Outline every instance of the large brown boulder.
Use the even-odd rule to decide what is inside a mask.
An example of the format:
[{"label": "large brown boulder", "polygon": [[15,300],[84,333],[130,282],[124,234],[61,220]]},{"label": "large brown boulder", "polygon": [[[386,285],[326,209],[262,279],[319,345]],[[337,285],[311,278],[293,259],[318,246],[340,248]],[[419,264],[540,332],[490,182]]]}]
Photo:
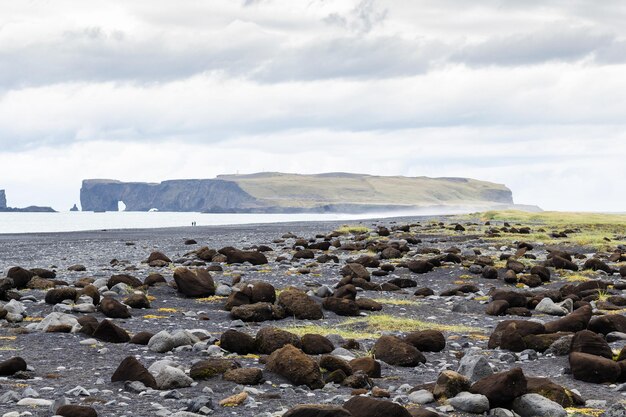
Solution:
[{"label": "large brown boulder", "polygon": [[472,385],[470,389],[472,393],[485,395],[489,400],[490,408],[502,407],[506,407],[516,398],[527,393],[527,381],[521,369],[522,368],[515,368],[508,371],[490,375],[481,379]]},{"label": "large brown boulder", "polygon": [[215,294],[215,285],[212,277],[207,270],[203,269],[190,270],[184,267],[177,267],[174,272],[173,276],[179,293],[183,294],[188,297],[197,298],[211,296]]},{"label": "large brown boulder", "polygon": [[398,366],[413,367],[421,363],[425,363],[426,359],[422,353],[416,348],[408,343],[394,336],[381,336],[374,345],[372,352],[375,357],[391,365]]},{"label": "large brown boulder", "polygon": [[133,356],[127,356],[120,364],[111,377],[111,382],[140,381],[147,387],[155,389],[157,388],[156,380],[144,366]]},{"label": "large brown boulder", "polygon": [[407,267],[411,272],[419,274],[424,274],[429,272],[433,270],[435,266],[431,263],[427,261],[419,260],[411,260],[406,263]]},{"label": "large brown boulder", "polygon": [[119,274],[111,276],[107,283],[107,287],[110,288],[120,283],[122,283],[134,288],[140,287],[143,285],[141,281],[135,277],[127,274]]},{"label": "large brown boulder", "polygon": [[295,316],[296,319],[303,320],[317,320],[323,318],[323,315],[321,307],[303,291],[295,288],[290,288],[281,292],[278,298],[278,304],[282,306],[288,316]]},{"label": "large brown boulder", "polygon": [[343,407],[350,412],[353,417],[411,417],[411,415],[405,408],[398,404],[390,401],[374,399],[372,398],[360,396],[354,396],[343,405]]},{"label": "large brown boulder", "polygon": [[334,350],[334,346],[332,342],[327,338],[321,335],[317,334],[306,334],[301,337],[302,350],[307,354],[312,355],[326,354],[331,352]]},{"label": "large brown boulder", "polygon": [[6,274],[7,278],[12,278],[14,287],[19,289],[24,288],[28,285],[29,281],[36,275],[31,271],[18,266],[16,266],[9,269]]},{"label": "large brown boulder", "polygon": [[446,344],[445,337],[442,332],[435,330],[424,330],[407,334],[404,338],[404,341],[412,345],[422,352],[440,352],[445,348]]},{"label": "large brown boulder", "polygon": [[129,342],[131,338],[127,332],[123,329],[110,321],[105,319],[101,321],[95,330],[92,335],[95,338],[102,341],[112,343],[124,343]]},{"label": "large brown boulder", "polygon": [[245,322],[261,322],[271,320],[279,320],[285,317],[285,310],[280,306],[264,302],[259,302],[259,303],[236,306],[231,309],[230,314],[233,319],[239,319]]},{"label": "large brown boulder", "polygon": [[610,314],[606,315],[593,317],[589,322],[588,327],[591,331],[605,335],[612,332],[619,332],[626,333],[626,316],[619,314]]},{"label": "large brown boulder", "polygon": [[434,396],[437,398],[452,398],[461,392],[469,391],[471,385],[471,381],[467,377],[451,370],[446,370],[441,372],[436,381],[432,391]]},{"label": "large brown boulder", "polygon": [[115,299],[111,297],[104,297],[101,301],[99,307],[103,314],[110,318],[130,318],[131,314],[126,306]]},{"label": "large brown boulder", "polygon": [[66,417],[97,417],[98,415],[95,409],[91,407],[86,406],[74,405],[69,404],[67,405],[63,405],[56,410],[55,415]]},{"label": "large brown boulder", "polygon": [[525,344],[523,340],[524,336],[535,334],[540,334],[545,333],[545,327],[541,324],[530,321],[518,320],[506,320],[501,322],[497,325],[489,339],[488,346],[489,349],[494,349],[498,347],[518,352],[526,349]]},{"label": "large brown boulder", "polygon": [[594,383],[611,383],[615,382],[620,378],[621,368],[619,364],[610,359],[585,353],[577,352],[572,352],[569,357],[569,362],[573,377],[578,380]]},{"label": "large brown boulder", "polygon": [[342,276],[352,278],[360,278],[369,281],[370,279],[370,274],[367,270],[362,264],[358,263],[349,263],[340,270]]},{"label": "large brown boulder", "polygon": [[242,292],[248,296],[250,300],[250,303],[266,302],[270,303],[274,303],[276,300],[276,291],[274,286],[267,282],[263,281],[253,281],[247,284],[242,284]]},{"label": "large brown boulder", "polygon": [[565,408],[584,405],[585,401],[577,394],[555,383],[547,378],[535,377],[527,377],[527,385],[528,393],[535,393],[543,396],[559,404]]},{"label": "large brown boulder", "polygon": [[357,316],[361,313],[357,303],[350,299],[344,298],[328,297],[324,299],[323,304],[324,309],[331,311],[341,316]]},{"label": "large brown boulder", "polygon": [[231,369],[227,371],[223,374],[223,380],[230,381],[242,385],[257,385],[262,382],[263,377],[263,373],[262,369],[258,368],[237,368],[235,369]]},{"label": "large brown boulder", "polygon": [[149,256],[146,262],[151,266],[164,266],[172,262],[171,259],[161,252],[159,251],[153,251]]},{"label": "large brown boulder", "polygon": [[244,355],[252,353],[256,351],[255,340],[253,337],[245,333],[230,329],[222,334],[220,340],[220,347],[229,352]]},{"label": "large brown boulder", "polygon": [[365,373],[368,377],[373,378],[381,378],[381,367],[380,362],[369,356],[352,359],[349,363],[354,372],[361,372]]},{"label": "large brown boulder", "polygon": [[303,405],[298,405],[288,410],[282,417],[353,417],[351,413],[342,407],[331,405],[307,404],[301,404]]},{"label": "large brown boulder", "polygon": [[589,330],[583,330],[576,333],[571,341],[570,352],[580,352],[603,357],[609,359],[613,358],[612,350],[609,345],[603,337]]},{"label": "large brown boulder", "polygon": [[279,349],[289,344],[297,348],[301,347],[300,338],[296,335],[287,331],[279,329],[275,327],[268,326],[262,328],[257,332],[255,340],[257,351],[263,354],[270,354]]},{"label": "large brown boulder", "polygon": [[227,257],[227,263],[232,264],[238,264],[248,262],[253,265],[261,265],[269,263],[266,257],[262,252],[254,251],[244,251],[237,249],[233,247],[225,247],[217,251]]},{"label": "large brown boulder", "polygon": [[321,376],[321,372],[317,363],[303,352],[292,345],[288,344],[272,353],[267,360],[266,370],[283,376],[296,385],[305,385],[312,389],[318,389],[324,386]]},{"label": "large brown boulder", "polygon": [[569,332],[577,332],[586,329],[591,318],[592,312],[590,306],[583,306],[563,318],[548,322],[544,325],[546,333]]},{"label": "large brown boulder", "polygon": [[77,299],[78,293],[76,289],[71,287],[62,287],[58,288],[54,288],[47,291],[45,297],[45,302],[52,305],[61,303],[65,300],[70,300],[73,302]]},{"label": "large brown boulder", "polygon": [[210,358],[210,359],[199,361],[193,364],[190,370],[190,377],[195,380],[202,379],[209,379],[223,374],[229,370],[241,367],[233,360],[221,358]]},{"label": "large brown boulder", "polygon": [[1,362],[0,363],[0,376],[9,376],[13,375],[18,372],[27,370],[27,365],[24,359],[20,357],[14,357]]}]

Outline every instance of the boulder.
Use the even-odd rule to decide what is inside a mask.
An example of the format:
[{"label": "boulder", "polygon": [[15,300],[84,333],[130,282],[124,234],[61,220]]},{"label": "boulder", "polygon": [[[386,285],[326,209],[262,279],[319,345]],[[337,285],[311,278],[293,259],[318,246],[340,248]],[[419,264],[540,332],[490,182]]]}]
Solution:
[{"label": "boulder", "polygon": [[283,417],[353,417],[351,413],[342,407],[332,405],[308,404],[301,404],[303,405],[298,405],[290,409],[281,416]]},{"label": "boulder", "polygon": [[515,368],[508,371],[498,373],[482,378],[471,386],[470,392],[484,395],[489,399],[491,408],[500,407],[506,407],[516,398],[527,393],[527,382],[525,376],[520,368]]},{"label": "boulder", "polygon": [[606,315],[593,317],[589,322],[588,329],[594,332],[599,333],[605,335],[612,332],[619,332],[626,333],[626,316],[619,314],[608,314]]},{"label": "boulder", "polygon": [[27,365],[24,359],[20,357],[14,357],[1,362],[0,363],[0,376],[11,376],[18,372],[25,371],[27,370]]},{"label": "boulder", "polygon": [[315,355],[326,354],[330,353],[334,350],[334,346],[332,342],[327,338],[321,335],[317,334],[305,334],[301,339],[302,350],[309,355]]},{"label": "boulder", "polygon": [[354,372],[361,372],[365,373],[368,377],[373,378],[381,378],[381,366],[379,362],[370,356],[366,356],[354,359],[349,362],[350,366]]},{"label": "boulder", "polygon": [[493,374],[493,371],[487,359],[481,355],[465,355],[460,361],[457,372],[469,379],[470,382],[473,383],[483,378]]},{"label": "boulder", "polygon": [[407,268],[412,272],[419,274],[424,274],[429,272],[433,270],[435,266],[431,263],[427,261],[421,260],[411,260],[406,263]]},{"label": "boulder", "polygon": [[466,377],[456,372],[448,370],[444,370],[439,375],[435,383],[432,391],[435,398],[452,398],[461,392],[468,391],[471,385],[470,380]]},{"label": "boulder", "polygon": [[548,416],[553,417],[567,417],[568,415],[567,411],[559,404],[544,397],[538,394],[532,393],[525,394],[517,398],[513,401],[513,410],[522,417]]},{"label": "boulder", "polygon": [[194,298],[207,297],[215,294],[215,285],[212,277],[206,269],[202,269],[190,270],[184,267],[177,267],[174,271],[173,277],[177,287],[178,292],[188,297]]},{"label": "boulder", "polygon": [[390,401],[376,399],[360,396],[354,396],[343,405],[343,407],[350,412],[353,417],[411,417],[411,415],[405,408],[398,404]]},{"label": "boulder", "polygon": [[223,375],[223,379],[232,382],[242,385],[257,385],[261,383],[263,379],[263,374],[262,369],[258,368],[237,368],[226,371]]},{"label": "boulder", "polygon": [[226,247],[217,251],[221,254],[225,255],[227,259],[227,263],[232,264],[238,264],[248,262],[253,265],[263,265],[268,263],[266,256],[262,252],[254,251],[244,251],[237,249],[233,247]]},{"label": "boulder", "polygon": [[453,406],[455,409],[466,412],[476,414],[481,414],[486,412],[490,410],[489,401],[486,396],[479,394],[474,394],[467,392],[461,392],[456,396],[448,400],[449,404]]},{"label": "boulder", "polygon": [[71,287],[62,287],[58,288],[54,288],[47,291],[45,297],[45,303],[54,305],[61,303],[65,300],[69,300],[73,302],[77,299],[78,293],[76,289]]},{"label": "boulder", "polygon": [[296,385],[305,385],[312,389],[319,389],[325,385],[322,381],[320,369],[316,362],[299,349],[290,344],[274,351],[267,360],[266,370],[281,375]]},{"label": "boulder", "polygon": [[156,382],[159,389],[166,390],[189,387],[193,383],[193,379],[186,375],[184,371],[178,368],[171,366],[163,366],[160,370],[155,377]]},{"label": "boulder", "polygon": [[404,337],[404,341],[412,345],[422,352],[440,352],[445,348],[446,344],[445,338],[442,332],[435,330],[422,330],[424,331],[411,332]]},{"label": "boulder", "polygon": [[256,333],[255,344],[258,351],[263,354],[270,354],[279,349],[287,345],[291,345],[297,348],[301,348],[300,338],[295,334],[273,327],[270,326],[262,328]]},{"label": "boulder", "polygon": [[111,288],[120,283],[125,284],[133,288],[141,287],[143,285],[141,281],[135,277],[127,274],[119,274],[111,276],[107,283],[107,288]]},{"label": "boulder", "polygon": [[619,364],[610,359],[585,353],[578,352],[574,352],[569,355],[569,362],[573,377],[578,380],[594,383],[611,383],[615,382],[619,379],[621,372],[621,368]]},{"label": "boulder", "polygon": [[573,312],[562,318],[557,320],[551,321],[545,324],[545,333],[572,332],[577,332],[586,329],[591,318],[592,312],[591,307],[587,306],[583,306]]},{"label": "boulder", "polygon": [[589,330],[583,330],[576,333],[573,338],[571,343],[570,352],[580,352],[603,357],[609,359],[613,359],[613,354],[609,345],[603,337]]},{"label": "boulder", "polygon": [[539,394],[559,404],[563,407],[583,406],[586,402],[577,394],[553,382],[547,378],[533,377],[527,377],[527,385],[528,393],[532,393]]},{"label": "boulder", "polygon": [[285,318],[285,312],[282,307],[270,303],[262,302],[253,304],[243,305],[232,308],[230,314],[233,319],[239,319],[245,322],[261,322],[271,320],[279,320]]},{"label": "boulder", "polygon": [[12,279],[13,286],[18,289],[25,288],[29,282],[35,275],[32,271],[23,268],[18,266],[16,266],[9,269],[6,274],[7,278]]},{"label": "boulder", "polygon": [[127,356],[120,364],[111,377],[111,382],[140,381],[147,387],[155,389],[158,387],[155,379],[142,364],[138,362],[136,358],[132,356]]},{"label": "boulder", "polygon": [[291,316],[295,316],[296,319],[303,320],[317,320],[323,318],[323,315],[321,307],[303,291],[295,288],[290,288],[281,292],[278,298],[278,304],[282,306],[285,310],[286,315]]},{"label": "boulder", "polygon": [[107,296],[102,299],[100,303],[99,308],[106,317],[113,318],[130,318],[131,316],[127,306],[126,306],[115,299]]},{"label": "boulder", "polygon": [[62,417],[97,417],[98,415],[95,409],[91,407],[86,406],[74,405],[69,404],[67,405],[63,405],[56,410],[55,414]]},{"label": "boulder", "polygon": [[328,297],[324,299],[323,304],[324,309],[331,311],[341,316],[358,316],[360,313],[359,307],[354,300],[344,298]]},{"label": "boulder", "polygon": [[255,338],[245,333],[230,329],[223,333],[220,338],[220,347],[228,352],[235,353],[242,355],[253,353],[256,351]]},{"label": "boulder", "polygon": [[415,347],[394,336],[381,336],[374,345],[372,352],[375,357],[391,365],[398,366],[413,367],[421,363],[425,363],[426,359],[422,353]]},{"label": "boulder", "polygon": [[109,320],[104,319],[106,320],[102,320],[96,328],[92,335],[95,338],[102,341],[110,343],[125,343],[131,340],[129,335],[126,331]]},{"label": "boulder", "polygon": [[367,270],[362,264],[358,263],[349,263],[342,268],[340,272],[342,276],[352,278],[360,278],[369,281],[370,279],[370,274]]},{"label": "boulder", "polygon": [[240,368],[239,364],[232,360],[221,358],[212,358],[199,361],[193,364],[190,370],[190,377],[195,380],[202,379],[209,379],[223,374],[230,370]]}]

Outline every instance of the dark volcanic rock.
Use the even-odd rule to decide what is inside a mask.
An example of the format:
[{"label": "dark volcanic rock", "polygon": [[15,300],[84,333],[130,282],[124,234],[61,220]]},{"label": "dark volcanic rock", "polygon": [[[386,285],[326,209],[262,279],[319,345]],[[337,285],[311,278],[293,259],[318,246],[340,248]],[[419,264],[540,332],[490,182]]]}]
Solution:
[{"label": "dark volcanic rock", "polygon": [[245,333],[230,329],[222,334],[220,340],[220,347],[229,352],[244,355],[252,353],[256,351],[255,339]]},{"label": "dark volcanic rock", "polygon": [[289,344],[272,353],[267,360],[266,369],[267,371],[276,373],[286,378],[296,385],[305,385],[312,389],[319,389],[325,385],[322,381],[320,369],[316,362],[299,349]]},{"label": "dark volcanic rock", "polygon": [[257,332],[255,342],[258,352],[265,354],[269,354],[289,344],[297,348],[301,347],[300,338],[294,334],[271,326],[269,327],[264,327]]},{"label": "dark volcanic rock", "polygon": [[157,388],[156,380],[154,378],[145,367],[132,356],[127,356],[120,364],[111,377],[111,382],[140,381],[147,387],[155,389]]},{"label": "dark volcanic rock", "polygon": [[118,301],[111,297],[104,297],[100,303],[100,309],[107,317],[112,318],[130,318],[131,315],[126,306]]},{"label": "dark volcanic rock", "polygon": [[610,359],[579,352],[572,352],[569,357],[570,367],[574,378],[582,381],[594,383],[610,383],[615,382],[619,379],[621,372],[621,368],[619,364]]},{"label": "dark volcanic rock", "polygon": [[584,331],[577,332],[572,340],[570,352],[580,352],[594,355],[604,357],[608,359],[613,359],[613,354],[609,345],[603,337],[589,330],[582,330]]},{"label": "dark volcanic rock", "polygon": [[351,413],[342,407],[330,405],[308,404],[301,404],[303,405],[298,405],[288,410],[282,417],[353,417]]},{"label": "dark volcanic rock", "polygon": [[204,379],[209,379],[221,375],[230,370],[240,368],[240,366],[233,360],[221,358],[212,358],[199,361],[193,364],[190,370],[190,377],[195,380]]},{"label": "dark volcanic rock", "polygon": [[253,265],[261,265],[269,263],[266,257],[262,252],[252,251],[244,251],[237,249],[233,247],[226,247],[219,250],[218,252],[226,256],[227,258],[227,263],[232,264],[237,264],[241,263],[248,262]]},{"label": "dark volcanic rock", "polygon": [[9,376],[13,375],[18,372],[22,371],[26,371],[27,365],[24,359],[20,357],[13,357],[0,363],[0,376]]},{"label": "dark volcanic rock", "polygon": [[134,334],[130,340],[129,343],[140,345],[148,345],[149,340],[154,336],[154,333],[146,331],[141,331],[141,332]]},{"label": "dark volcanic rock", "polygon": [[97,417],[98,415],[95,409],[87,406],[73,405],[63,405],[56,410],[55,414],[64,417]]},{"label": "dark volcanic rock", "polygon": [[259,368],[237,368],[226,371],[223,375],[223,379],[229,381],[242,385],[257,385],[262,382],[263,376],[263,371]]},{"label": "dark volcanic rock", "polygon": [[445,348],[446,343],[444,335],[440,331],[434,330],[424,330],[407,334],[404,338],[404,341],[412,345],[422,352],[439,352]]},{"label": "dark volcanic rock", "polygon": [[72,302],[76,300],[78,293],[76,289],[71,287],[63,287],[59,288],[54,288],[47,291],[45,297],[45,302],[52,305],[60,303],[66,300],[71,300]]},{"label": "dark volcanic rock", "polygon": [[18,266],[9,269],[6,274],[7,278],[11,278],[13,281],[13,285],[18,289],[26,287],[28,283],[35,275],[34,273],[28,270]]},{"label": "dark volcanic rock", "polygon": [[313,355],[326,354],[331,352],[334,350],[334,346],[332,342],[327,338],[321,335],[317,334],[305,334],[301,339],[302,349],[306,354]]},{"label": "dark volcanic rock", "polygon": [[376,358],[394,366],[402,366],[409,367],[416,366],[420,363],[425,363],[426,359],[422,353],[417,348],[394,336],[381,336],[374,345],[372,352]]},{"label": "dark volcanic rock", "polygon": [[321,307],[303,291],[295,288],[290,288],[281,292],[278,298],[278,304],[282,306],[285,310],[286,315],[295,317],[300,320],[317,320],[323,318],[323,315]]},{"label": "dark volcanic rock", "polygon": [[364,356],[366,357],[357,358],[350,361],[349,363],[354,373],[359,371],[365,373],[368,377],[373,378],[381,378],[381,367],[380,362],[369,356]]},{"label": "dark volcanic rock", "polygon": [[107,319],[101,321],[93,333],[92,336],[99,340],[106,342],[113,343],[125,343],[130,341],[131,339],[129,335],[126,331],[115,324],[109,320],[105,320]]},{"label": "dark volcanic rock", "polygon": [[188,297],[197,298],[211,296],[215,294],[215,284],[209,272],[204,269],[197,269],[193,271],[183,267],[177,267],[175,270],[173,275],[178,291]]},{"label": "dark volcanic rock", "polygon": [[470,392],[484,395],[489,399],[490,407],[506,407],[516,398],[527,393],[527,382],[525,376],[520,368],[515,368],[508,371],[494,374],[481,379],[471,386]]},{"label": "dark volcanic rock", "polygon": [[390,401],[381,400],[360,396],[354,396],[343,405],[343,407],[350,412],[353,417],[411,417],[411,415],[405,408],[398,404]]},{"label": "dark volcanic rock", "polygon": [[233,319],[239,319],[246,322],[261,322],[271,320],[279,320],[285,318],[285,312],[282,307],[268,303],[260,302],[258,303],[238,306],[231,309],[231,315]]},{"label": "dark volcanic rock", "polygon": [[343,298],[329,297],[324,299],[323,303],[323,307],[327,310],[331,311],[341,316],[358,316],[360,312],[359,308],[355,301],[349,299]]}]

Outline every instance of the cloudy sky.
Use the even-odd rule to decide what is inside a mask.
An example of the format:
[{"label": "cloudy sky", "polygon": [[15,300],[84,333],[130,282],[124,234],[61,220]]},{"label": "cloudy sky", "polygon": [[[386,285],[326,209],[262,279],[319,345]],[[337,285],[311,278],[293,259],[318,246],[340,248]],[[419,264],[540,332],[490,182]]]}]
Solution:
[{"label": "cloudy sky", "polygon": [[162,0],[108,1],[33,0],[0,2],[0,188],[6,188],[10,206],[40,204],[66,210],[77,201],[82,178],[152,181],[179,178],[210,178],[221,173],[248,173],[267,170],[306,173],[344,171],[386,175],[466,176],[508,184],[518,203],[537,204],[546,209],[625,211],[626,142],[626,3],[619,0],[482,0],[474,3],[463,0]]}]

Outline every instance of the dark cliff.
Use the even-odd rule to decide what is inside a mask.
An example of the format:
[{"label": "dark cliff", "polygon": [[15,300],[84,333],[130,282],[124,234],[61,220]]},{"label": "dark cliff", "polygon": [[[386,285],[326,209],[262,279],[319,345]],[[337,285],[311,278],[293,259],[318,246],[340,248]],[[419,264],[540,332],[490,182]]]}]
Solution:
[{"label": "dark cliff", "polygon": [[126,182],[92,179],[83,181],[80,198],[83,211],[118,211],[118,202],[123,202],[127,211],[147,211],[153,209],[162,211],[239,212],[290,213],[299,212],[366,212],[436,208],[441,209],[454,209],[469,208],[476,210],[513,205],[512,192],[503,185],[466,178],[388,177],[357,174],[335,173],[308,175],[273,173],[260,173],[248,175],[231,175],[219,176],[215,179],[174,180],[157,183]]},{"label": "dark cliff", "polygon": [[7,207],[6,197],[5,190],[0,190],[0,209],[3,209]]},{"label": "dark cliff", "polygon": [[254,198],[245,192],[235,183],[227,181],[206,179],[208,180],[173,180],[160,183],[147,183],[131,182],[127,183],[111,180],[84,180],[81,189],[80,200],[83,211],[118,211],[118,201],[124,202],[127,211],[148,211],[155,208],[161,211],[186,211],[225,212],[251,209],[260,207]]},{"label": "dark cliff", "polygon": [[7,203],[5,190],[0,190],[0,212],[55,212],[55,210],[50,207],[30,206],[23,208],[19,208],[7,207]]}]

